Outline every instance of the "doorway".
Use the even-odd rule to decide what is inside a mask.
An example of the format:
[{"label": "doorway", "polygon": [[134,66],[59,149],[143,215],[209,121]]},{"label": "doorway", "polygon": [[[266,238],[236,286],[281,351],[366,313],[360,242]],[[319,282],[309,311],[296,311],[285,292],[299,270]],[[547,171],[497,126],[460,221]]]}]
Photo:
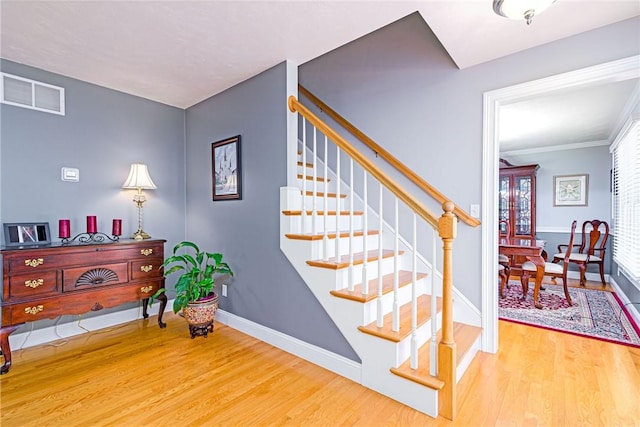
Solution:
[{"label": "doorway", "polygon": [[627,58],[505,88],[484,93],[483,101],[483,155],[482,204],[486,207],[482,211],[482,248],[496,248],[492,251],[482,251],[482,283],[484,283],[482,295],[482,325],[483,329],[482,344],[482,351],[495,353],[498,348],[498,286],[496,286],[497,268],[497,209],[499,150],[499,134],[500,106],[555,91],[590,87],[607,83],[640,78],[638,66],[640,55]]}]

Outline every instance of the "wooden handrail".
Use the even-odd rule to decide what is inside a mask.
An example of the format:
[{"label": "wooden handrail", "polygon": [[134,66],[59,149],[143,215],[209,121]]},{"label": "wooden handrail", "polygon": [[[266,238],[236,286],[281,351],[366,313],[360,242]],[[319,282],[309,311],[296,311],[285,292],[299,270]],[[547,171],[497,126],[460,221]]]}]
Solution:
[{"label": "wooden handrail", "polygon": [[[414,172],[352,124],[301,85],[299,85],[299,91],[334,120],[356,137],[410,180],[434,199],[442,204],[449,200],[446,196]],[[454,205],[454,212],[458,218],[467,224],[473,227],[480,225],[480,221],[470,215],[458,206]]]},{"label": "wooden handrail", "polygon": [[376,165],[363,155],[335,131],[331,128],[306,107],[299,102],[294,96],[290,96],[288,100],[288,104],[290,111],[300,113],[312,124],[330,139],[374,177],[434,228],[438,229],[438,217],[432,213],[429,209],[411,195]]}]

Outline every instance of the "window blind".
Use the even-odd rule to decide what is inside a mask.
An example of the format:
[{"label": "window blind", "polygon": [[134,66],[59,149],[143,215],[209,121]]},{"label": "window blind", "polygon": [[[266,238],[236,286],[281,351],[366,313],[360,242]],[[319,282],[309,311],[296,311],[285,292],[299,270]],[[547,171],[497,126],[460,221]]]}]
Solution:
[{"label": "window blind", "polygon": [[610,150],[612,154],[613,168],[612,185],[614,210],[613,214],[615,233],[613,252],[614,261],[638,284],[640,280],[640,120],[636,119],[628,123],[612,145]]}]

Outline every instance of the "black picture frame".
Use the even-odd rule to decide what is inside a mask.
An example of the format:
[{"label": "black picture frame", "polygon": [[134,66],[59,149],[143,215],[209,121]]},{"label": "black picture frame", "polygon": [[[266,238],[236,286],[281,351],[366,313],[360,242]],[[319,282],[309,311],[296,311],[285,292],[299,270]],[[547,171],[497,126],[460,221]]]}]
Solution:
[{"label": "black picture frame", "polygon": [[47,245],[51,243],[51,236],[48,222],[40,222],[38,223],[3,223],[4,238],[6,247],[25,247]]},{"label": "black picture frame", "polygon": [[242,180],[241,157],[241,135],[237,135],[211,144],[212,168],[212,201],[231,200],[238,200],[242,199]]}]

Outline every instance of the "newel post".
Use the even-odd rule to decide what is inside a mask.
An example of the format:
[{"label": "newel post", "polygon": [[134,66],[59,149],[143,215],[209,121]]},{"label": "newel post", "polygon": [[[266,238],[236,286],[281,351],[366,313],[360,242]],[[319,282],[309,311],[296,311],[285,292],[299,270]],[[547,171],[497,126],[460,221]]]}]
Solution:
[{"label": "newel post", "polygon": [[445,201],[442,206],[444,212],[438,222],[438,233],[443,242],[443,265],[442,269],[443,279],[442,302],[443,306],[442,317],[442,338],[438,345],[438,376],[445,384],[439,394],[439,412],[443,417],[453,420],[457,412],[456,389],[456,346],[453,335],[453,286],[452,249],[457,230],[457,219],[453,212],[455,205],[450,201]]}]

